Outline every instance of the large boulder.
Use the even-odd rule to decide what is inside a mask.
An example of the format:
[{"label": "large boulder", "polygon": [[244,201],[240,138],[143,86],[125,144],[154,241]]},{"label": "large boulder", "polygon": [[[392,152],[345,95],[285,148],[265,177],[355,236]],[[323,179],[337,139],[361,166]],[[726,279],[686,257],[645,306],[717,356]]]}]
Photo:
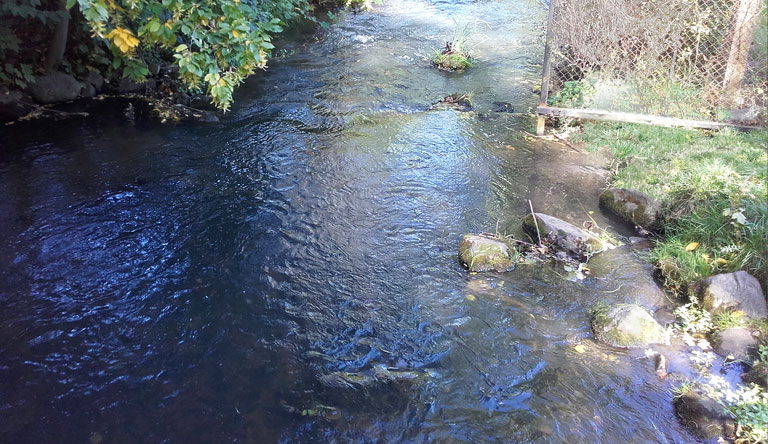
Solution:
[{"label": "large boulder", "polygon": [[[590,254],[606,250],[610,245],[595,235],[574,225],[552,216],[540,213],[535,214],[538,224],[538,232],[543,239],[548,238],[552,238],[558,247],[577,255]],[[535,222],[532,214],[528,214],[523,220],[523,228],[534,240],[538,236]]]},{"label": "large boulder", "polygon": [[697,385],[690,388],[680,396],[676,397],[674,401],[674,409],[680,421],[699,439],[706,440],[722,438],[729,439],[733,438],[735,431],[735,424],[733,419],[724,412],[724,408],[718,401],[707,396],[704,388]]},{"label": "large boulder", "polygon": [[43,104],[47,104],[68,101],[76,99],[80,94],[83,86],[73,76],[55,71],[48,74],[36,77],[35,82],[30,86],[29,91],[30,95],[38,102]]},{"label": "large boulder", "polygon": [[752,383],[762,387],[764,390],[768,390],[768,364],[762,362],[758,362],[747,372],[742,375],[742,381],[747,384]]},{"label": "large boulder", "polygon": [[647,230],[653,231],[659,229],[659,215],[660,205],[653,199],[645,194],[635,190],[620,188],[612,188],[604,191],[599,198],[600,205],[604,208],[615,214],[625,221],[630,222]]},{"label": "large boulder", "polygon": [[750,329],[742,327],[731,327],[716,333],[712,339],[712,345],[715,351],[723,357],[732,356],[737,360],[748,360],[752,351],[758,346],[758,341]]},{"label": "large boulder", "polygon": [[511,253],[512,247],[502,241],[484,236],[479,235],[467,234],[461,239],[459,247],[459,256],[461,261],[470,271],[477,272],[493,271],[502,272],[511,270],[514,266]]},{"label": "large boulder", "polygon": [[35,107],[32,98],[21,92],[17,91],[5,91],[0,93],[0,122],[13,121],[26,115],[32,111]]},{"label": "large boulder", "polygon": [[596,338],[600,341],[616,347],[642,347],[651,344],[662,344],[668,342],[668,335],[664,328],[642,307],[632,304],[618,304],[613,306],[599,307],[593,310],[591,325]]},{"label": "large boulder", "polygon": [[705,309],[711,312],[716,312],[730,310],[741,310],[747,317],[760,318],[768,316],[768,308],[759,281],[744,271],[733,272],[735,273],[719,274],[702,280],[695,284],[694,291]]}]

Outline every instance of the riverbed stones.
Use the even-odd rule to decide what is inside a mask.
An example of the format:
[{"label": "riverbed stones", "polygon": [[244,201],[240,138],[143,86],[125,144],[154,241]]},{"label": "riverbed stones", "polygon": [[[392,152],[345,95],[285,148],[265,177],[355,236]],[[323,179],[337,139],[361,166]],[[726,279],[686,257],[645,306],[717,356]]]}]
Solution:
[{"label": "riverbed stones", "polygon": [[718,332],[713,336],[712,345],[715,351],[719,354],[724,357],[732,356],[735,360],[748,360],[752,351],[758,346],[758,341],[750,329],[742,327],[731,327]]},{"label": "riverbed stones", "polygon": [[742,375],[742,381],[746,384],[755,384],[762,387],[763,389],[768,390],[768,364],[762,362],[758,362],[747,372]]},{"label": "riverbed stones", "polygon": [[711,312],[718,312],[728,310],[741,310],[747,317],[760,318],[768,316],[768,308],[759,281],[744,271],[740,271],[732,273],[720,274],[702,280],[695,284],[694,290],[705,309]]},{"label": "riverbed stones", "polygon": [[588,264],[593,276],[597,279],[597,290],[603,293],[600,300],[604,303],[630,303],[639,305],[647,309],[655,310],[673,305],[668,297],[656,281],[654,277],[654,266],[637,255],[632,246],[622,246],[604,252],[592,258]]},{"label": "riverbed stones", "polygon": [[463,265],[473,272],[484,272],[491,271],[502,272],[511,270],[514,266],[512,258],[512,248],[503,241],[482,235],[467,234],[461,239],[459,247],[459,257]]},{"label": "riverbed stones", "polygon": [[687,390],[681,395],[675,398],[674,403],[675,412],[682,424],[686,426],[697,438],[705,440],[722,438],[731,439],[735,432],[735,424],[732,418],[724,412],[723,406],[716,400],[709,397],[703,387],[696,385]]},{"label": "riverbed stones", "polygon": [[630,222],[647,230],[654,231],[659,228],[659,213],[660,207],[659,203],[649,196],[636,190],[621,188],[612,188],[604,191],[600,196],[599,201],[601,206],[618,216],[625,221]]},{"label": "riverbed stones", "polygon": [[30,95],[39,103],[44,104],[48,104],[73,100],[77,98],[80,94],[83,86],[73,76],[57,71],[55,71],[48,74],[37,76],[34,83],[30,86],[29,91]]},{"label": "riverbed stones", "polygon": [[652,344],[662,344],[668,342],[668,337],[664,328],[644,309],[638,305],[630,304],[618,304],[611,306],[594,307],[591,324],[594,334],[598,340],[613,346],[625,348],[646,346]]},{"label": "riverbed stones", "polygon": [[[538,223],[539,233],[543,239],[552,239],[555,245],[563,249],[576,255],[591,254],[606,250],[609,246],[609,244],[593,234],[574,225],[555,217],[540,213],[535,214]],[[537,239],[536,223],[532,214],[528,214],[523,220],[523,228],[533,239]]]}]

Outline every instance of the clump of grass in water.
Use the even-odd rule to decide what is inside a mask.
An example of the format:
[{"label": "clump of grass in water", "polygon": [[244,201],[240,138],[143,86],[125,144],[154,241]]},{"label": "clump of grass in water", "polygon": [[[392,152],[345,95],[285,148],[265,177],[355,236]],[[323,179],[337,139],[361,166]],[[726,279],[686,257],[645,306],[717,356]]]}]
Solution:
[{"label": "clump of grass in water", "polygon": [[470,50],[468,42],[471,32],[469,24],[461,26],[457,23],[454,28],[453,34],[451,40],[445,43],[445,47],[441,50],[436,50],[432,60],[438,68],[451,71],[461,71],[473,65],[473,61],[470,55]]}]

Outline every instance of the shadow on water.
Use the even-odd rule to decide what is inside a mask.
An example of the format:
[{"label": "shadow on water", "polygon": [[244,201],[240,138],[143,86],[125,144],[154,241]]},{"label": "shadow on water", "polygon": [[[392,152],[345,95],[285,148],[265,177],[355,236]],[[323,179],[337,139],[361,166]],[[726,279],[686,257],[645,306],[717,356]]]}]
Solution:
[{"label": "shadow on water", "polygon": [[[102,113],[92,119],[51,124],[43,130],[7,129],[0,168],[0,394],[0,433],[7,442],[679,442],[692,440],[674,421],[666,382],[653,378],[653,368],[635,354],[603,347],[590,341],[586,308],[603,297],[611,283],[601,276],[573,283],[551,266],[521,267],[505,275],[468,275],[459,265],[455,253],[462,233],[492,230],[515,232],[531,198],[537,208],[580,224],[596,208],[595,191],[606,180],[600,159],[524,138],[531,118],[493,111],[495,101],[509,103],[522,112],[534,105],[543,12],[539,3],[485,0],[476,2],[391,0],[371,13],[348,16],[318,41],[284,41],[287,54],[240,90],[236,108],[218,125],[149,126]],[[425,60],[451,30],[455,19],[477,26],[476,54],[480,62],[461,76],[437,71]],[[474,111],[427,110],[432,103],[452,93],[471,93]],[[586,353],[574,352],[573,340],[587,344]]]}]

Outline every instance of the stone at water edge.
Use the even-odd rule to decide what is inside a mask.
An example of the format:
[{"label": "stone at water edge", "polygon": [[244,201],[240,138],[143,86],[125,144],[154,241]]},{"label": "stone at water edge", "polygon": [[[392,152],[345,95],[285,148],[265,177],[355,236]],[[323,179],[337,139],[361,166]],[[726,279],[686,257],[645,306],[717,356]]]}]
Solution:
[{"label": "stone at water edge", "polygon": [[711,312],[717,312],[727,310],[741,310],[746,316],[756,318],[768,317],[768,308],[765,297],[762,291],[759,281],[743,270],[739,272],[720,274],[701,280],[694,285],[694,291],[705,309]]},{"label": "stone at water edge", "polygon": [[0,91],[0,122],[3,122],[15,120],[28,114],[35,108],[32,98],[21,92],[17,91]]},{"label": "stone at water edge", "polygon": [[675,412],[681,423],[687,427],[697,438],[706,440],[722,438],[731,439],[735,433],[735,424],[733,419],[725,413],[723,407],[718,401],[707,396],[704,388],[697,385],[688,389],[685,393],[675,399],[673,403]]},{"label": "stone at water edge", "polygon": [[467,234],[461,239],[459,247],[459,256],[461,261],[470,271],[477,272],[493,271],[502,272],[511,270],[514,266],[510,250],[510,246],[503,242],[498,240],[479,235]]},{"label": "stone at water edge", "polygon": [[768,390],[768,364],[763,362],[758,362],[747,372],[742,375],[742,381],[747,384],[753,383],[760,386],[765,390]]},{"label": "stone at water edge", "polygon": [[666,330],[642,307],[632,304],[618,304],[612,306],[596,308],[592,316],[591,325],[596,338],[600,341],[613,346],[626,348],[633,347],[642,347],[652,344],[663,344],[668,342],[668,336]]},{"label": "stone at water edge", "polygon": [[[536,213],[536,218],[542,240],[550,234],[557,236],[557,246],[574,254],[579,255],[586,253],[594,253],[603,251],[613,246],[602,240],[593,234],[574,225],[552,216],[540,213]],[[523,228],[533,239],[537,239],[537,234],[536,225],[532,214],[528,214],[523,220]]]},{"label": "stone at water edge", "polygon": [[73,77],[64,73],[55,71],[48,74],[36,77],[35,82],[30,86],[29,91],[30,95],[39,103],[44,104],[48,104],[73,100],[77,98],[80,94],[83,86]]},{"label": "stone at water edge", "polygon": [[660,206],[658,202],[645,194],[635,190],[620,188],[613,188],[605,190],[600,196],[599,201],[601,206],[615,214],[624,220],[632,223],[650,231],[656,231],[659,227],[659,214]]},{"label": "stone at water edge", "polygon": [[745,360],[749,359],[751,352],[757,348],[758,342],[757,338],[753,335],[750,329],[742,327],[732,327],[723,330],[715,334],[712,339],[712,345],[714,350],[723,357],[732,356],[737,360]]}]

